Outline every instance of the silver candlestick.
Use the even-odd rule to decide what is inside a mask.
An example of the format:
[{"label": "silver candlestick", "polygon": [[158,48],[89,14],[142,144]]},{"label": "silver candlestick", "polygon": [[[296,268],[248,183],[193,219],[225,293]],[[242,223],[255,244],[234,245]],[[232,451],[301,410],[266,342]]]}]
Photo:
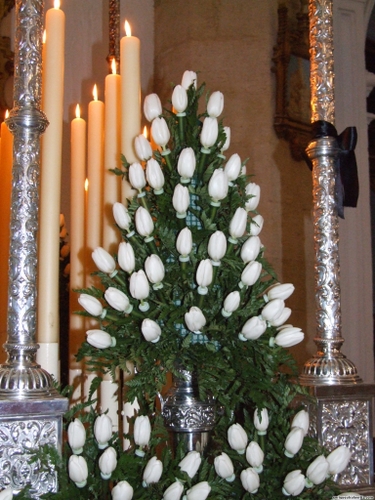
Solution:
[{"label": "silver candlestick", "polygon": [[38,345],[36,341],[37,257],[37,243],[39,196],[39,162],[40,136],[48,126],[48,120],[40,108],[41,96],[41,62],[44,0],[16,0],[16,36],[15,59],[14,106],[6,123],[14,136],[9,273],[8,304],[8,337],[4,346],[8,356],[6,363],[0,366],[0,471],[0,489],[9,486],[16,492],[29,485],[33,499],[49,491],[57,491],[57,473],[40,470],[40,463],[32,459],[32,451],[44,445],[51,445],[60,450],[62,437],[62,414],[66,411],[68,403],[56,390],[51,376],[35,362]]}]

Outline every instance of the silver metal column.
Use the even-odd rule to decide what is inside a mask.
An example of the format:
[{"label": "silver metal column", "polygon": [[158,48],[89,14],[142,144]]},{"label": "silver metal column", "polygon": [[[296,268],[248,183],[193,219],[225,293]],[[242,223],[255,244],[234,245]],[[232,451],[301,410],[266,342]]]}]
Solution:
[{"label": "silver metal column", "polygon": [[48,120],[40,109],[41,95],[41,64],[44,0],[16,0],[16,28],[14,106],[6,123],[14,135],[13,173],[12,188],[8,304],[8,338],[4,346],[8,356],[6,363],[0,366],[0,489],[10,485],[17,492],[27,485],[31,485],[31,493],[35,499],[47,491],[57,491],[57,478],[55,473],[44,474],[39,468],[39,464],[31,461],[30,457],[32,450],[48,444],[60,449],[62,437],[62,414],[66,411],[68,403],[54,388],[52,377],[35,362],[38,345],[36,341],[37,246],[39,195],[39,138],[48,125]]},{"label": "silver metal column", "polygon": [[[335,199],[336,161],[339,149],[335,138],[327,136],[311,141],[307,149],[307,153],[313,165],[313,203],[314,227],[316,316],[317,335],[314,340],[318,348],[316,355],[306,362],[299,381],[304,385],[310,387],[310,392],[317,398],[317,406],[309,408],[314,424],[315,431],[322,444],[331,450],[340,445],[347,445],[352,450],[352,459],[347,469],[337,478],[340,485],[344,488],[356,489],[363,493],[373,492],[372,399],[375,391],[373,386],[363,384],[354,364],[340,352],[344,340],[341,336],[341,316],[338,217]],[[334,125],[335,117],[334,82],[333,29],[332,0],[310,0],[309,5],[310,31],[310,70],[312,122],[322,120]]]}]

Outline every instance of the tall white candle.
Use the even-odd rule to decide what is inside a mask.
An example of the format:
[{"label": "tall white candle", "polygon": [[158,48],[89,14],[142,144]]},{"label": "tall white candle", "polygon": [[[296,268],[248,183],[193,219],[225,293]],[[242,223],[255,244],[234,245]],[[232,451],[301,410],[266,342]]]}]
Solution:
[{"label": "tall white candle", "polygon": [[[126,36],[121,39],[120,44],[120,62],[121,84],[121,151],[124,155],[130,164],[138,160],[135,152],[134,143],[135,137],[141,132],[141,105],[140,100],[141,96],[140,71],[140,40],[136,37],[132,36],[129,24],[125,21]],[[123,182],[122,187],[122,196],[123,200],[134,196],[134,192],[128,183]]]},{"label": "tall white candle", "polygon": [[63,104],[65,15],[60,9],[60,0],[55,0],[53,8],[48,10],[46,14],[46,39],[43,54],[44,73],[42,95],[43,93],[43,109],[49,121],[49,125],[42,139],[41,158],[40,211],[39,256],[38,315],[38,341],[44,343],[56,343],[59,339],[59,242],[60,224],[61,172],[62,134],[63,120]]},{"label": "tall white candle", "polygon": [[103,210],[103,247],[112,253],[116,250],[120,239],[120,234],[115,226],[112,211],[112,207],[114,203],[120,201],[120,177],[109,171],[111,169],[120,168],[121,164],[120,159],[120,112],[119,108],[120,98],[120,75],[116,74],[116,62],[114,58],[112,61],[112,74],[107,75],[105,79],[105,125],[104,148],[104,167]]},{"label": "tall white candle", "polygon": [[84,318],[73,313],[81,309],[78,303],[78,294],[72,290],[84,288],[85,284],[84,276],[85,264],[85,191],[86,169],[86,121],[81,118],[79,105],[77,105],[76,112],[76,116],[71,123],[71,202],[70,253],[70,352],[74,353],[77,352],[78,348],[84,340]]}]

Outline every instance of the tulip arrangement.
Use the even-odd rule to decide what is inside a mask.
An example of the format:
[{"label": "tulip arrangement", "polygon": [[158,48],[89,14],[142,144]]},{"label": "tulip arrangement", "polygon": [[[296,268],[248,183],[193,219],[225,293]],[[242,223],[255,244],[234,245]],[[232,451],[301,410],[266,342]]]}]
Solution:
[{"label": "tulip arrangement", "polygon": [[[124,170],[114,172],[127,178],[137,194],[128,204],[114,203],[113,215],[123,239],[114,257],[101,247],[94,250],[93,258],[98,268],[99,286],[80,291],[81,314],[96,319],[98,327],[87,332],[87,339],[77,355],[98,373],[114,372],[118,368],[127,371],[130,363],[134,366],[134,375],[126,380],[126,399],[138,409],[130,421],[132,430],[125,436],[131,445],[123,450],[123,436],[113,433],[110,419],[106,414],[96,415],[91,397],[101,380],[97,377],[88,402],[69,410],[67,417],[69,468],[60,491],[53,498],[87,498],[188,500],[221,499],[275,499],[287,497],[327,499],[338,493],[332,478],[344,470],[350,458],[349,450],[343,446],[328,455],[308,433],[308,413],[303,409],[295,410],[290,403],[306,391],[295,382],[297,373],[293,359],[287,349],[303,340],[304,335],[300,328],[287,324],[292,311],[284,304],[294,291],[293,284],[280,284],[266,258],[260,235],[265,221],[258,211],[261,188],[246,175],[245,162],[235,153],[227,158],[231,134],[219,118],[224,109],[224,96],[218,91],[209,95],[205,112],[198,114],[198,103],[205,90],[204,84],[198,87],[196,73],[187,71],[172,93],[172,111],[164,110],[156,93],[146,96],[143,113],[150,122],[153,139],[159,148],[154,152],[147,141],[139,135],[135,143],[139,161],[130,165],[123,157]],[[178,377],[177,364],[197,373],[201,398],[214,397],[220,411],[204,458],[196,450],[188,453],[180,446],[171,451],[157,401],[166,385],[170,373]]]}]

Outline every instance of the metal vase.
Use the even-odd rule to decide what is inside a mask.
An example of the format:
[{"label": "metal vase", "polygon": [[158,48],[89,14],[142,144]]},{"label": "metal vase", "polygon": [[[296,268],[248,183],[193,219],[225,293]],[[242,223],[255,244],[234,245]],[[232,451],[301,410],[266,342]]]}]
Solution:
[{"label": "metal vase", "polygon": [[170,436],[170,446],[174,452],[182,441],[186,452],[193,451],[197,451],[203,454],[208,444],[211,432],[215,426],[216,414],[216,407],[214,398],[212,396],[203,401],[199,397],[199,389],[196,371],[189,371],[182,368],[178,368],[179,376],[173,376],[173,384],[162,403],[162,413],[165,425],[169,432]]}]

